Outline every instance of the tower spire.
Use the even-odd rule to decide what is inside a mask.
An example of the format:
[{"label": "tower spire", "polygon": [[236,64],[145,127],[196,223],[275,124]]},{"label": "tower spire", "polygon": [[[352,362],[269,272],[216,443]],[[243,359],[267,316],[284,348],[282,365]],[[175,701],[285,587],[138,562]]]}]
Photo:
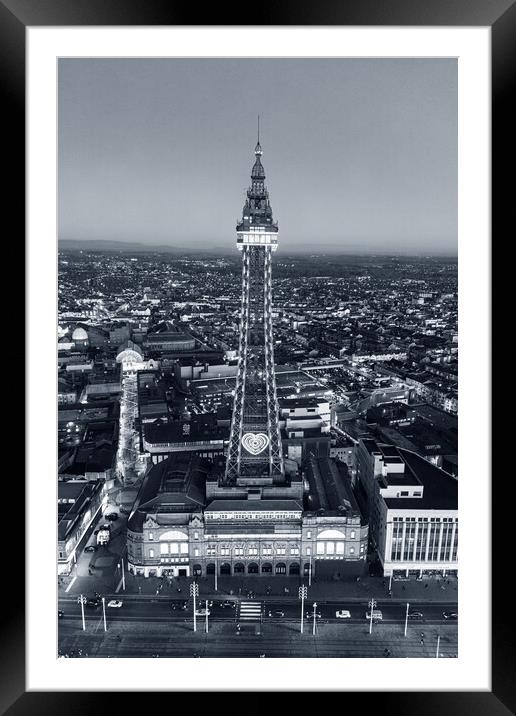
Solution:
[{"label": "tower spire", "polygon": [[260,116],[258,113],[257,128],[257,143],[255,149],[255,155],[260,156],[263,154],[260,143]]}]

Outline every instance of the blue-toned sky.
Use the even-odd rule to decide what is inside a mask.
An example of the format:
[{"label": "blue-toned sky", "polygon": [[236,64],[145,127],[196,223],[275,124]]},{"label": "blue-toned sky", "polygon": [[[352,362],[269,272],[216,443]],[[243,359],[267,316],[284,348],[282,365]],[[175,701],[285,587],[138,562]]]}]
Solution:
[{"label": "blue-toned sky", "polygon": [[274,216],[279,222],[281,250],[457,254],[457,62],[452,59],[63,59],[59,61],[59,239],[110,240],[185,247],[234,246],[236,220],[242,210],[256,143],[256,116],[260,114],[263,158]]}]

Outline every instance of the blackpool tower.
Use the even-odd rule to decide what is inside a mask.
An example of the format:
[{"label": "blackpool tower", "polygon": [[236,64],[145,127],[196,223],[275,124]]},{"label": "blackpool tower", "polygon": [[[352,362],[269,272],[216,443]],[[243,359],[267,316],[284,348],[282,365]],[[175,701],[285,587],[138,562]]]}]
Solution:
[{"label": "blackpool tower", "polygon": [[251,175],[251,183],[244,206],[242,218],[237,225],[237,247],[242,253],[242,293],[240,317],[239,357],[229,446],[225,474],[225,484],[238,485],[281,484],[284,480],[284,468],[278,417],[278,406],[274,367],[272,315],[272,296],[271,275],[272,253],[278,246],[278,225],[273,220],[268,192],[265,186],[265,173],[261,160],[262,152],[259,137],[255,149],[255,160]]}]

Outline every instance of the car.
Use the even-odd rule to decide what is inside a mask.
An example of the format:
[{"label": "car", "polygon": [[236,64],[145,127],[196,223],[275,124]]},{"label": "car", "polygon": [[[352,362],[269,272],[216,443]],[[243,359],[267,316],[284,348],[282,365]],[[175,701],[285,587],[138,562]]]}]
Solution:
[{"label": "car", "polygon": [[351,618],[351,615],[349,611],[347,610],[338,610],[340,611],[336,611],[336,618]]},{"label": "car", "polygon": [[280,618],[285,616],[285,614],[283,611],[279,610],[275,610],[273,611],[269,611],[268,615],[271,617]]},{"label": "car", "polygon": [[[314,613],[313,611],[311,612],[307,612],[306,615],[306,619],[309,619],[314,617]],[[316,612],[315,615],[316,618],[322,618],[322,614],[320,612]]]},{"label": "car", "polygon": [[97,546],[95,545],[89,545],[85,547],[84,552],[94,552],[97,550]]},{"label": "car", "polygon": [[413,611],[408,613],[408,619],[413,619],[417,620],[419,619],[423,619],[423,615],[421,612],[417,611]]},{"label": "car", "polygon": [[105,516],[105,518],[111,521],[113,521],[117,520],[119,516],[118,515],[117,513],[110,513]]},{"label": "car", "polygon": [[228,600],[224,600],[226,601],[221,602],[220,606],[223,608],[234,608],[236,607],[236,603],[232,601]]},{"label": "car", "polygon": [[64,612],[62,610],[58,610],[57,614],[59,619],[64,617]]},{"label": "car", "polygon": [[93,608],[97,608],[100,604],[101,600],[100,599],[95,597],[96,598],[87,598],[85,604],[86,607]]},{"label": "car", "polygon": [[196,616],[206,616],[207,613],[208,617],[211,613],[209,609],[208,610],[204,609],[201,609],[195,612]]},{"label": "car", "polygon": [[[383,619],[383,615],[381,611],[379,610],[373,610],[372,615],[373,622],[374,621],[380,621]],[[366,612],[365,617],[365,618],[370,620],[371,618],[371,612]]]},{"label": "car", "polygon": [[107,605],[109,607],[114,608],[118,608],[122,607],[123,603],[123,601],[119,600],[110,600]]},{"label": "car", "polygon": [[449,611],[443,611],[442,615],[444,619],[451,620],[456,620],[458,617],[457,613]]}]

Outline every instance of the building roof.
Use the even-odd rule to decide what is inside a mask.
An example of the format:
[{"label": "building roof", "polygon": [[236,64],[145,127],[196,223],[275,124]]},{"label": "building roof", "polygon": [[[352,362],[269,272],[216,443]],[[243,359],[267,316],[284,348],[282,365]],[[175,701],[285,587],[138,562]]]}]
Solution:
[{"label": "building roof", "polygon": [[310,455],[307,466],[306,474],[309,484],[310,490],[306,500],[308,510],[314,512],[323,511],[329,514],[338,514],[342,516],[361,516],[357,502],[352,490],[351,483],[346,465],[326,457],[320,458]]},{"label": "building roof", "polygon": [[81,341],[88,340],[88,334],[85,329],[79,326],[73,331],[72,336],[72,341]]},{"label": "building roof", "polygon": [[456,479],[444,471],[418,455],[414,453],[400,448],[398,452],[403,459],[413,482],[414,478],[420,482],[424,489],[422,498],[384,498],[385,503],[389,509],[421,509],[458,510],[458,483]]},{"label": "building roof", "polygon": [[182,514],[201,511],[205,504],[205,485],[206,477],[211,469],[211,464],[192,453],[176,453],[151,468],[144,479],[135,501],[133,510],[128,521],[128,530],[141,532],[147,514]]}]

